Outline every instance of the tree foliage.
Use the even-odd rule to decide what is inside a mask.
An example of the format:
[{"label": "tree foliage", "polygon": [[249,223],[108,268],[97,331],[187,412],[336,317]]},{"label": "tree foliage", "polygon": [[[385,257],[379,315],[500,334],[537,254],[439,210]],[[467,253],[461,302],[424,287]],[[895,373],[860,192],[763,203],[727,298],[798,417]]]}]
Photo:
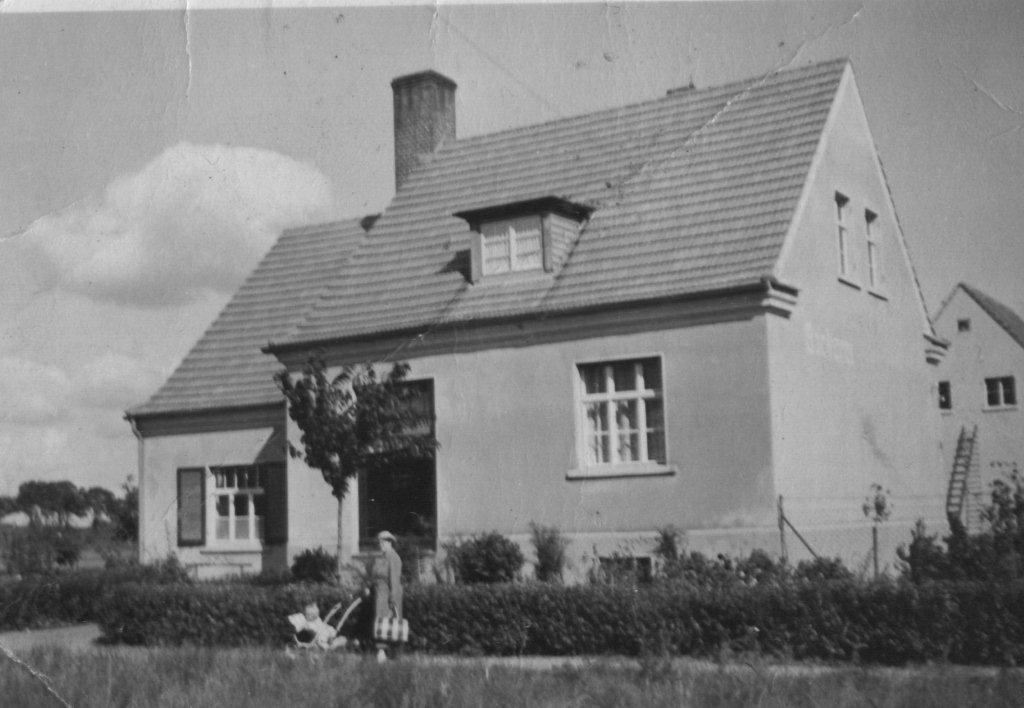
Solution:
[{"label": "tree foliage", "polygon": [[995,481],[992,486],[990,504],[981,512],[985,527],[981,533],[970,535],[959,521],[951,522],[951,533],[940,543],[935,534],[929,534],[920,520],[907,547],[902,546],[897,550],[903,576],[915,583],[939,580],[976,580],[992,582],[1004,582],[1024,579],[1024,478],[1015,470],[1007,479]]},{"label": "tree foliage", "polygon": [[405,380],[410,366],[396,362],[386,374],[380,375],[372,364],[346,365],[335,378],[328,378],[327,366],[321,357],[313,357],[304,365],[301,376],[295,378],[285,369],[274,376],[288,403],[290,416],[301,432],[301,450],[289,444],[291,454],[304,460],[307,465],[320,471],[338,502],[337,555],[340,572],[343,561],[341,504],[349,489],[350,481],[361,474],[379,474],[412,461],[432,458],[438,444],[432,432],[431,411],[424,409],[419,391]]},{"label": "tree foliage", "polygon": [[320,470],[335,496],[340,500],[347,494],[349,481],[361,472],[373,473],[410,460],[433,456],[437,444],[432,434],[422,432],[425,427],[429,430],[429,414],[419,410],[417,392],[405,382],[410,366],[396,362],[386,375],[380,376],[372,365],[345,366],[336,377],[328,380],[326,364],[318,356],[306,363],[301,377],[294,379],[286,369],[274,376],[289,405],[289,413],[301,432],[302,450],[291,449],[293,456],[302,457],[310,467]]},{"label": "tree foliage", "polygon": [[71,516],[84,516],[90,508],[85,492],[69,481],[29,481],[21,484],[16,499],[17,506],[35,521],[45,523],[55,519],[60,526],[66,526]]}]

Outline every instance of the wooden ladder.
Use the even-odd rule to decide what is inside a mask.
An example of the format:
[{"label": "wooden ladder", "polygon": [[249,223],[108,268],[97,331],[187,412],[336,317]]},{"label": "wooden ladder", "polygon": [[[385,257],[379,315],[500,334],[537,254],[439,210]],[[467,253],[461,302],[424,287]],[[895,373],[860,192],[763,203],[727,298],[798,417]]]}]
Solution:
[{"label": "wooden ladder", "polygon": [[946,509],[948,518],[951,526],[964,523],[963,514],[968,488],[968,481],[971,469],[977,435],[977,425],[975,425],[969,436],[965,425],[961,430],[959,436],[947,494]]}]

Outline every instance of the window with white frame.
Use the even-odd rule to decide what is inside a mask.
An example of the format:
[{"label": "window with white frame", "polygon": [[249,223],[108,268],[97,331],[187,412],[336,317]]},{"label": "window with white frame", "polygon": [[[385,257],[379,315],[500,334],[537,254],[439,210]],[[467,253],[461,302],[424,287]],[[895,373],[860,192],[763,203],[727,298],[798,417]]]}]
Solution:
[{"label": "window with white frame", "polygon": [[837,191],[835,195],[837,227],[837,242],[840,276],[848,278],[851,274],[851,266],[849,250],[849,237],[847,219],[847,215],[849,199]]},{"label": "window with white frame", "polygon": [[541,220],[540,216],[526,216],[517,218],[483,223],[480,229],[483,241],[483,275],[489,275],[517,271],[538,270],[543,268],[543,240]]},{"label": "window with white frame", "polygon": [[1015,380],[1013,376],[985,378],[987,406],[991,408],[1009,407],[1017,405],[1015,386]]},{"label": "window with white frame", "polygon": [[210,527],[208,537],[215,542],[258,541],[263,540],[263,527],[265,515],[265,496],[261,469],[259,465],[236,465],[209,468],[211,505],[212,513],[209,518]]},{"label": "window with white frame", "polygon": [[880,261],[881,253],[877,235],[877,215],[873,212],[869,210],[865,210],[865,233],[867,245],[868,284],[870,288],[877,289],[881,285],[880,270]]},{"label": "window with white frame", "polygon": [[580,418],[584,463],[587,468],[595,468],[647,463],[666,464],[661,363],[658,357],[638,359],[584,364],[578,366],[581,405]]}]

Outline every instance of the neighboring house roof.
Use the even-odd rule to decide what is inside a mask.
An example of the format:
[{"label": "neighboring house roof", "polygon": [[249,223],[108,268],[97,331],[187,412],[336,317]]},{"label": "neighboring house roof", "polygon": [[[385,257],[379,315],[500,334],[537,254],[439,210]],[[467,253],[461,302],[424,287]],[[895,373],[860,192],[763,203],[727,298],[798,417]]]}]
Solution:
[{"label": "neighboring house roof", "polygon": [[358,221],[322,225],[285,231],[166,382],[147,402],[129,411],[130,417],[279,403],[282,399],[272,377],[281,367],[275,357],[262,353],[261,348],[272,339],[287,336],[300,315],[366,235]]},{"label": "neighboring house roof", "polygon": [[1011,309],[997,300],[975,288],[964,283],[958,285],[995,321],[1022,347],[1024,347],[1024,320]]},{"label": "neighboring house roof", "polygon": [[[273,338],[275,348],[424,328],[446,323],[552,313],[707,292],[758,283],[771,278],[847,63],[836,60],[716,88],[679,90],[649,102],[443,144],[410,175],[367,238],[339,270],[299,326]],[[454,213],[553,196],[595,209],[562,267],[552,273],[520,273],[468,283],[469,228]]]}]

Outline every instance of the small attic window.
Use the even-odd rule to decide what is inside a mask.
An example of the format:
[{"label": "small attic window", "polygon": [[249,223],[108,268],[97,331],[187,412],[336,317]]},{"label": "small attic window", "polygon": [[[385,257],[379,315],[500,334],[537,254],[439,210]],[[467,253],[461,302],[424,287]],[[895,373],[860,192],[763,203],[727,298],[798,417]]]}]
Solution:
[{"label": "small attic window", "polygon": [[542,224],[540,216],[526,216],[521,218],[499,220],[482,223],[480,228],[483,244],[483,276],[517,271],[540,270],[543,266],[543,247]]},{"label": "small attic window", "polygon": [[553,196],[457,212],[452,215],[466,221],[473,232],[470,251],[470,281],[475,283],[486,277],[522,272],[541,271],[552,272],[561,267],[581,229],[594,208]]},{"label": "small attic window", "polygon": [[970,319],[957,319],[957,331],[962,333],[963,332],[969,332],[971,328],[971,323]]}]

